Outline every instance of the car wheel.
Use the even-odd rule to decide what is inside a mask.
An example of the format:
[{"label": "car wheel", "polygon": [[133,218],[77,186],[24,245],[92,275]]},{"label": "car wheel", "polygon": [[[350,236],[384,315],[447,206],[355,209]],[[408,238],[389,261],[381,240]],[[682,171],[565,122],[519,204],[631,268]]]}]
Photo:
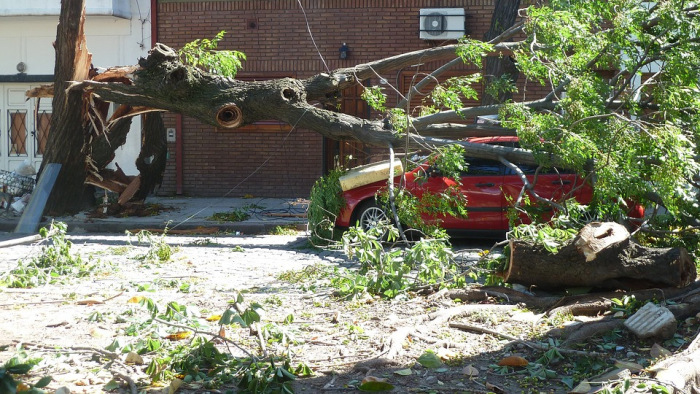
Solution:
[{"label": "car wheel", "polygon": [[380,222],[385,222],[389,221],[388,217],[384,210],[374,201],[368,201],[362,205],[358,211],[357,217],[357,221],[360,227],[365,231],[367,231],[373,228],[376,228]]}]

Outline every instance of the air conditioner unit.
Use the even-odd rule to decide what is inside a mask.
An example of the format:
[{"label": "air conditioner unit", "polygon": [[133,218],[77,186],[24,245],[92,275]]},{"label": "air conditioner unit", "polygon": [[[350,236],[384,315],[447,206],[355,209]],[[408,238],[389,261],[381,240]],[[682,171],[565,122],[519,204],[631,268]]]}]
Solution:
[{"label": "air conditioner unit", "polygon": [[465,33],[465,10],[462,8],[430,8],[428,9],[420,9],[420,38],[426,40],[439,40],[460,39]]}]

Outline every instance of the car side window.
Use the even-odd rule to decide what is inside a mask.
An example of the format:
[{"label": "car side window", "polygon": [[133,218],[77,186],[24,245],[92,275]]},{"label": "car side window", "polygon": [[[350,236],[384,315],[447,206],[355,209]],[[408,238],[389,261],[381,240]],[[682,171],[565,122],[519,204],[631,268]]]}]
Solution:
[{"label": "car side window", "polygon": [[[556,168],[548,167],[550,168],[543,167],[539,173],[542,174],[569,174],[574,172],[566,169]],[[534,175],[538,167],[537,165],[534,165],[517,163],[517,166],[522,170],[525,175]],[[516,175],[515,171],[510,168],[506,167],[506,175]]]},{"label": "car side window", "polygon": [[505,166],[503,166],[500,162],[492,160],[475,158],[468,158],[464,158],[467,165],[467,170],[464,172],[462,172],[462,176],[480,176],[489,175],[494,176],[503,175]]}]

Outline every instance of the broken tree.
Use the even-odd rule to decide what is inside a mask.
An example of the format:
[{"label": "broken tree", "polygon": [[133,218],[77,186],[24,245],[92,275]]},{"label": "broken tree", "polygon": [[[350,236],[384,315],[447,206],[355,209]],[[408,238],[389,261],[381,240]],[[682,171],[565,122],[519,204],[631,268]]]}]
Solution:
[{"label": "broken tree", "polygon": [[[677,218],[698,216],[695,196],[686,191],[688,183],[699,170],[694,142],[697,138],[697,113],[692,109],[700,94],[694,87],[700,76],[700,70],[683,66],[700,54],[700,44],[691,33],[698,23],[695,10],[676,5],[657,7],[641,2],[626,2],[621,8],[603,1],[577,1],[519,9],[519,20],[507,29],[497,29],[489,42],[465,38],[460,43],[420,50],[301,79],[285,78],[267,81],[245,82],[194,67],[175,50],[159,44],[136,66],[112,68],[101,74],[84,76],[85,71],[56,74],[62,95],[69,79],[73,81],[66,93],[76,101],[56,109],[56,113],[71,113],[79,127],[55,126],[47,149],[54,161],[79,161],[93,174],[100,175],[105,161],[97,157],[95,146],[107,134],[111,143],[118,124],[135,115],[151,111],[174,111],[231,131],[263,119],[276,119],[337,139],[355,139],[380,147],[428,149],[447,144],[460,144],[468,156],[499,160],[521,176],[524,192],[530,190],[537,177],[526,177],[515,164],[566,167],[589,174],[596,183],[596,204],[609,207],[626,198],[664,203]],[[380,118],[368,120],[323,109],[334,106],[342,90],[383,75],[392,75],[399,70],[415,70],[422,78],[404,95],[391,93],[398,103]],[[494,71],[486,90],[474,89],[484,81],[474,70],[483,69],[482,61],[490,57],[509,57],[529,88],[536,85],[545,93],[533,95],[512,83],[512,72]],[[464,137],[518,133],[522,148],[471,144]],[[50,207],[57,212],[67,209],[81,189],[60,181]],[[61,31],[72,24],[60,24],[57,57],[74,58],[65,43],[78,44],[78,35],[61,40]],[[65,0],[61,19],[75,22],[81,1]],[[463,100],[481,95],[499,97],[495,104],[465,108]],[[474,124],[474,117],[496,114],[500,119],[495,125]],[[109,120],[100,109],[108,101],[122,105]],[[646,76],[643,81],[636,77],[652,63],[661,69]],[[88,171],[81,169],[66,175],[84,181]],[[465,73],[458,78],[444,78],[446,71]],[[382,90],[378,87],[366,89],[369,96]],[[73,63],[57,62],[57,67],[73,67]],[[429,95],[430,99],[417,104],[418,97]],[[439,83],[431,93],[422,88]],[[445,64],[426,71],[425,65]],[[515,12],[515,7],[503,7],[504,12]],[[514,100],[499,102],[511,93]],[[681,24],[689,29],[667,29]],[[606,34],[600,34],[600,26],[606,26]],[[70,141],[70,147],[61,145],[61,141]],[[608,15],[619,15],[610,21]]]}]

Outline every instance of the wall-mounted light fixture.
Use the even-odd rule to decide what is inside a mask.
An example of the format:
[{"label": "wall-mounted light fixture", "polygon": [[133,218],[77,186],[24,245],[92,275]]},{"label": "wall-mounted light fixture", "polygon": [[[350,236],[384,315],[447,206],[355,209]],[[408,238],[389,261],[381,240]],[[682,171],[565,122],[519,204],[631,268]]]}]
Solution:
[{"label": "wall-mounted light fixture", "polygon": [[342,59],[347,59],[349,54],[349,48],[346,43],[342,43],[342,45],[339,50],[339,58]]},{"label": "wall-mounted light fixture", "polygon": [[19,73],[23,73],[26,71],[27,67],[25,63],[23,62],[19,62],[16,67],[16,68]]}]

